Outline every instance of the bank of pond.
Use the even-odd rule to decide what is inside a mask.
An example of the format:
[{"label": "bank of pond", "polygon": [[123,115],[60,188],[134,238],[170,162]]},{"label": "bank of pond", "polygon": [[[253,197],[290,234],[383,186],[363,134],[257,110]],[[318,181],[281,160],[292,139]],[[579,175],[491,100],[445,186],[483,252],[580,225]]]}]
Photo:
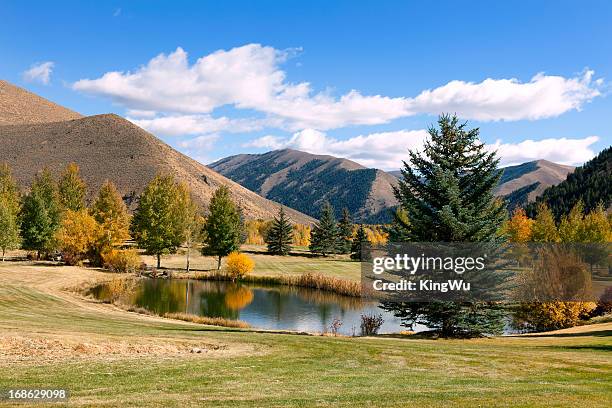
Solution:
[{"label": "bank of pond", "polygon": [[143,278],[135,280],[124,280],[118,286],[116,282],[101,283],[89,291],[96,299],[107,302],[111,301],[136,308],[141,308],[160,316],[176,314],[190,315],[246,322],[252,328],[271,330],[287,330],[314,333],[326,333],[335,332],[345,335],[360,335],[361,315],[381,315],[384,321],[378,333],[395,333],[405,330],[399,318],[380,308],[378,303],[365,301],[358,297],[342,295],[328,291],[297,286],[246,282],[235,282],[218,280],[166,279]]}]

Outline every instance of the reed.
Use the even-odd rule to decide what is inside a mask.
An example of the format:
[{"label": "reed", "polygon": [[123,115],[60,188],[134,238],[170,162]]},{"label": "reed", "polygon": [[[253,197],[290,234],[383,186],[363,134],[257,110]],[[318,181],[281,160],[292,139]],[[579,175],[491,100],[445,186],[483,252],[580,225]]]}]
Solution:
[{"label": "reed", "polygon": [[[302,287],[327,291],[346,296],[360,297],[362,293],[361,283],[359,282],[346,280],[328,276],[318,273],[306,273],[299,276],[267,276],[247,275],[238,281],[257,284],[284,285]],[[214,272],[202,273],[202,272],[186,274],[176,274],[172,276],[175,278],[206,280],[230,281],[233,279],[222,272]]]},{"label": "reed", "polygon": [[165,313],[162,317],[173,319],[185,321],[199,324],[219,326],[235,328],[248,328],[251,326],[244,321],[227,319],[219,317],[212,317],[198,316],[193,314],[181,313]]}]

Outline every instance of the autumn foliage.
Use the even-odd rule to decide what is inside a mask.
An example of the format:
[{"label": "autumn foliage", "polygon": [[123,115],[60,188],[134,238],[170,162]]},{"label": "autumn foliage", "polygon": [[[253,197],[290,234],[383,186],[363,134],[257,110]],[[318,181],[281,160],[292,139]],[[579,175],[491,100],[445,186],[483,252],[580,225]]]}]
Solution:
[{"label": "autumn foliage", "polygon": [[231,252],[227,257],[226,265],[225,269],[227,274],[234,280],[243,277],[253,271],[254,265],[254,261],[247,255],[242,253],[236,252]]}]

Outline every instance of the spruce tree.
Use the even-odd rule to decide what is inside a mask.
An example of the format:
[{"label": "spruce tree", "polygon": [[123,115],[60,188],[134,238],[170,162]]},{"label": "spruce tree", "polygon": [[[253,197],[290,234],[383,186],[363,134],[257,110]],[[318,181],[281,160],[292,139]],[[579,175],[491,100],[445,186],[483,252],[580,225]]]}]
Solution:
[{"label": "spruce tree", "polygon": [[275,217],[266,236],[266,241],[268,250],[271,254],[280,255],[288,255],[292,248],[291,245],[293,241],[293,227],[286,215],[282,205],[279,210],[278,217]]},{"label": "spruce tree", "polygon": [[79,166],[75,163],[70,163],[63,172],[58,183],[58,189],[60,202],[64,210],[71,210],[75,212],[79,211],[85,208],[86,185],[80,176],[79,171]]},{"label": "spruce tree", "polygon": [[185,209],[181,204],[182,196],[182,190],[171,175],[157,175],[148,185],[140,197],[139,203],[132,220],[132,233],[140,248],[157,257],[157,267],[160,268],[162,254],[175,253],[183,242],[185,235],[183,229],[187,215]]},{"label": "spruce tree", "polygon": [[334,208],[327,200],[323,205],[319,221],[313,228],[311,232],[311,242],[309,248],[311,252],[320,254],[324,256],[331,254],[337,253],[339,248],[339,231],[334,214]]},{"label": "spruce tree", "polygon": [[59,198],[57,186],[50,172],[46,168],[40,173],[33,180],[29,194],[24,197],[21,213],[21,228],[23,241],[22,246],[24,249],[37,251],[38,259],[42,253],[47,253],[53,249],[53,239],[56,232],[59,227],[61,219],[61,206]]},{"label": "spruce tree", "polygon": [[243,240],[244,229],[241,211],[232,200],[229,189],[225,186],[221,186],[214,193],[209,205],[209,216],[205,219],[202,231],[204,244],[202,251],[203,255],[217,256],[218,260],[217,266],[220,270],[222,257],[226,256],[232,252],[238,250]]},{"label": "spruce tree", "polygon": [[342,217],[338,225],[339,235],[338,249],[340,254],[347,254],[351,252],[351,248],[353,236],[353,223],[348,209],[344,208],[342,211]]},{"label": "spruce tree", "polygon": [[[498,231],[507,214],[502,202],[495,199],[493,192],[502,173],[498,170],[498,159],[494,152],[488,152],[479,140],[479,129],[467,129],[467,123],[460,123],[456,116],[443,115],[438,118],[438,128],[430,127],[429,138],[425,143],[423,151],[409,151],[409,162],[404,162],[401,179],[394,189],[395,195],[405,213],[396,211],[392,228],[394,237],[417,242],[481,242],[495,245],[501,240]],[[391,310],[409,326],[420,323],[439,330],[444,337],[458,334],[499,333],[503,328],[504,311],[496,304],[484,302],[467,304],[452,302],[433,301],[425,303],[412,302],[384,303],[384,307]],[[410,222],[404,217],[406,213],[410,218]]]},{"label": "spruce tree", "polygon": [[4,261],[6,251],[18,248],[21,241],[18,218],[20,207],[20,200],[18,188],[12,176],[10,167],[3,162],[0,166],[0,249],[2,252],[2,261]]},{"label": "spruce tree", "polygon": [[360,224],[356,234],[352,241],[351,248],[351,259],[362,260],[362,246],[364,243],[368,243],[368,239],[367,234],[363,225],[364,224]]}]

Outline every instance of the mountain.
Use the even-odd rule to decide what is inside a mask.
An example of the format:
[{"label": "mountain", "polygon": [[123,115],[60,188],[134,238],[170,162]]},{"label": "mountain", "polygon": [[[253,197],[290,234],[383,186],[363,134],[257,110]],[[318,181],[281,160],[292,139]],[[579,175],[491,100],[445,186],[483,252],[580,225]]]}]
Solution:
[{"label": "mountain", "polygon": [[336,215],[340,216],[342,208],[347,207],[356,221],[374,223],[385,222],[390,219],[388,210],[398,204],[393,194],[392,185],[397,183],[397,179],[381,170],[367,168],[350,160],[324,155],[316,155],[290,149],[283,149],[260,154],[244,154],[227,157],[209,165],[214,170],[263,196],[315,217],[319,217],[320,207],[325,200],[329,200],[336,209]]},{"label": "mountain", "polygon": [[532,202],[545,191],[548,187],[556,185],[565,180],[568,174],[574,171],[574,167],[555,163],[545,160],[537,160],[528,162],[514,166],[509,166],[502,169],[503,171],[499,184],[495,191],[496,195],[505,197],[508,203],[508,208],[512,209],[517,206],[524,206]]},{"label": "mountain", "polygon": [[[519,165],[504,167],[503,172],[498,186],[495,190],[495,195],[504,197],[508,203],[510,210],[516,206],[524,206],[529,203],[534,201],[546,188],[560,183],[566,179],[567,175],[573,171],[574,167],[555,163],[545,160],[529,161]],[[401,178],[401,170],[387,172],[397,178]]]},{"label": "mountain", "polygon": [[63,121],[74,119],[78,119],[83,116],[78,113],[51,102],[22,88],[13,85],[3,80],[0,80],[0,126],[5,125],[45,123]]},{"label": "mountain", "polygon": [[576,168],[574,172],[570,173],[564,181],[545,190],[532,204],[527,207],[527,213],[533,216],[539,202],[545,202],[551,209],[557,219],[568,213],[578,200],[582,200],[587,212],[593,209],[601,202],[607,210],[612,206],[612,146],[601,151],[597,156],[580,167]]},{"label": "mountain", "polygon": [[[141,193],[149,181],[158,173],[170,173],[190,187],[195,200],[205,207],[208,203],[215,189],[222,185],[229,187],[233,197],[242,208],[246,218],[256,218],[271,219],[276,213],[278,204],[264,198],[215,172],[207,167],[175,150],[151,134],[123,118],[113,114],[107,114],[85,117],[4,82],[0,96],[0,117],[2,121],[0,128],[0,162],[6,162],[12,167],[15,178],[23,188],[29,186],[35,174],[45,166],[58,175],[68,163],[75,162],[80,166],[82,175],[88,186],[91,199],[105,180],[109,179],[115,183],[131,209],[135,208],[137,195]],[[312,218],[288,208],[288,213],[295,222],[312,223]]]}]

